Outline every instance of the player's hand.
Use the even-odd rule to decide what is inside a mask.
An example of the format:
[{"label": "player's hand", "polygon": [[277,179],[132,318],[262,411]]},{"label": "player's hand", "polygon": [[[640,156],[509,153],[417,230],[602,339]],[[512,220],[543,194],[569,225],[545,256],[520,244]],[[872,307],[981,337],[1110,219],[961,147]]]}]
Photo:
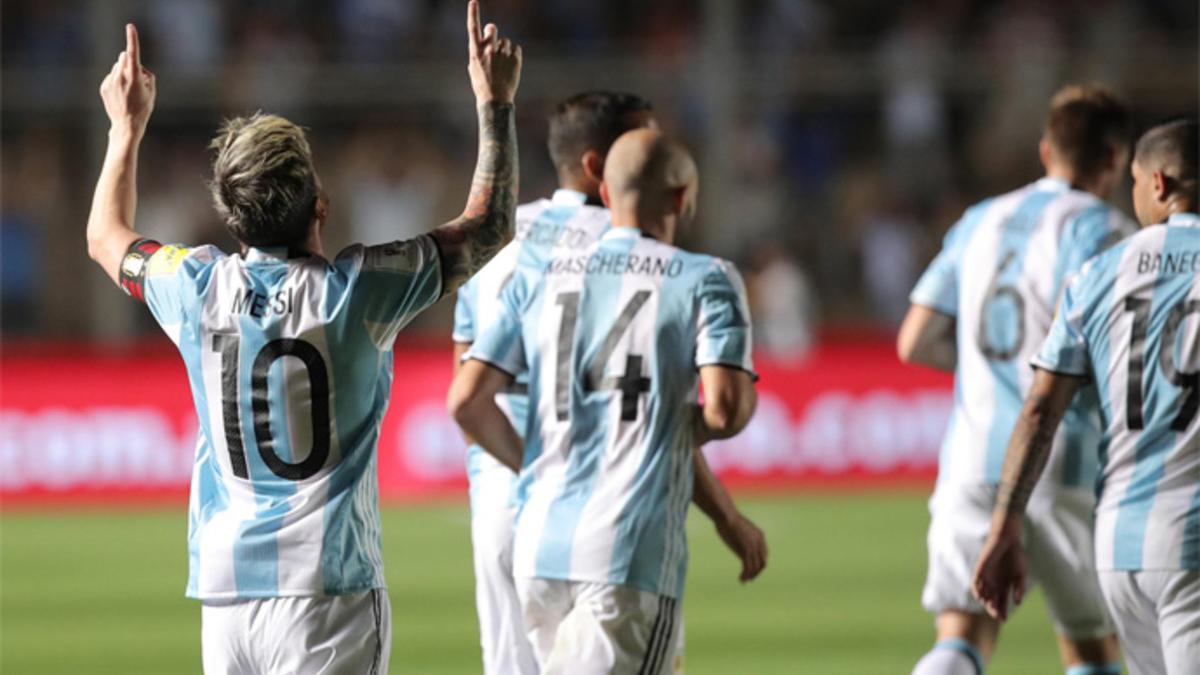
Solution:
[{"label": "player's hand", "polygon": [[512,103],[519,84],[522,61],[522,48],[508,39],[500,37],[495,24],[481,25],[479,5],[478,0],[468,2],[467,27],[469,50],[468,72],[477,103],[495,102],[500,103]]},{"label": "player's hand", "polygon": [[764,532],[747,518],[738,513],[732,519],[716,523],[716,528],[720,537],[730,550],[742,560],[742,569],[738,579],[743,583],[753,580],[765,569],[767,562],[767,544]]},{"label": "player's hand", "polygon": [[109,73],[100,85],[100,93],[107,114],[113,127],[132,131],[138,137],[144,132],[155,103],[156,85],[154,74],[140,64],[140,48],[137,31],[133,24],[126,24],[126,50],[121,52]]},{"label": "player's hand", "polygon": [[1023,599],[1027,588],[1027,564],[1025,552],[1021,539],[1020,518],[1008,518],[1005,523],[995,528],[985,545],[973,576],[972,591],[991,617],[1004,622],[1010,613],[1010,599],[1014,607],[1019,606]]}]

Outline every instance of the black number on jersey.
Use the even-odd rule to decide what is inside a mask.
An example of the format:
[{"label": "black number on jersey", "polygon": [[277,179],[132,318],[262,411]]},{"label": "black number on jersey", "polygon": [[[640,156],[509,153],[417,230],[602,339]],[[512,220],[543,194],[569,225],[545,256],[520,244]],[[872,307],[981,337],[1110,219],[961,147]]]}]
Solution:
[{"label": "black number on jersey", "polygon": [[[643,290],[635,293],[620,313],[605,338],[599,351],[585,373],[583,385],[585,391],[619,391],[621,395],[621,421],[633,421],[637,419],[637,405],[640,395],[650,391],[651,380],[641,375],[644,360],[641,355],[627,354],[624,373],[620,376],[604,375],[607,365],[634,320],[651,295],[650,291]],[[564,292],[557,296],[556,303],[563,307],[557,345],[556,382],[556,416],[559,421],[565,421],[569,414],[571,359],[580,296],[579,292]]]},{"label": "black number on jersey", "polygon": [[[1175,347],[1179,329],[1190,314],[1200,314],[1200,300],[1187,300],[1174,306],[1169,313],[1163,328],[1159,357],[1159,367],[1169,382],[1185,391],[1186,395],[1180,408],[1170,427],[1172,431],[1182,432],[1188,428],[1200,409],[1200,372],[1181,372],[1175,358]],[[1127,428],[1131,430],[1144,430],[1143,398],[1146,342],[1151,300],[1139,298],[1126,298],[1125,311],[1132,313],[1127,380]]]},{"label": "black number on jersey", "polygon": [[[990,360],[1005,361],[1015,358],[1019,353],[1024,342],[1025,332],[1024,300],[1015,286],[1000,284],[1000,278],[1005,270],[1016,258],[1016,253],[1010,251],[1002,259],[988,288],[981,311],[977,337],[977,345],[984,357]],[[989,308],[1003,298],[1007,298],[1015,306],[1017,321],[1016,339],[1009,345],[997,345],[991,340],[989,317]]]},{"label": "black number on jersey", "polygon": [[[287,480],[300,481],[315,475],[327,463],[330,447],[330,418],[328,372],[324,359],[313,345],[298,339],[277,339],[266,343],[256,356],[251,369],[251,400],[255,441],[263,461],[274,474]],[[309,379],[311,398],[312,448],[305,460],[291,464],[282,459],[275,450],[276,442],[271,430],[268,373],[275,361],[286,356],[298,357],[304,365]],[[242,436],[239,402],[239,337],[226,335],[213,335],[213,350],[221,354],[221,388],[223,425],[233,473],[240,478],[249,478]]]}]

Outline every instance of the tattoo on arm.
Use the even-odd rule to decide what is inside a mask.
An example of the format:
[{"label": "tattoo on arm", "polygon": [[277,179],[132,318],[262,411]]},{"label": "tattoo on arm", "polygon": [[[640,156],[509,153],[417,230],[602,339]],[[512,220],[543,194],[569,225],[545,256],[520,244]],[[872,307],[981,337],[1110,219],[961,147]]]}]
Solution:
[{"label": "tattoo on arm", "polygon": [[1047,397],[1036,397],[1027,402],[1014,430],[1007,450],[997,497],[997,509],[1012,514],[1019,514],[1024,512],[1033,490],[1047,463],[1061,416],[1047,412]]},{"label": "tattoo on arm", "polygon": [[440,252],[443,280],[442,295],[450,294],[475,273],[511,239],[516,208],[518,171],[518,159],[514,107],[511,103],[503,104],[491,102],[479,105],[480,143],[477,163],[466,207],[460,217],[432,231]]}]

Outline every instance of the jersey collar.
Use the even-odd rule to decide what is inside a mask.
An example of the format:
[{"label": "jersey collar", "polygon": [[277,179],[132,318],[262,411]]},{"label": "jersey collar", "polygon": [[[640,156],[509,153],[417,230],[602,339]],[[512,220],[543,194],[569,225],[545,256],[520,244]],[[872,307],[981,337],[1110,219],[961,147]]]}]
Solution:
[{"label": "jersey collar", "polygon": [[1194,213],[1174,213],[1169,216],[1166,224],[1173,226],[1185,226],[1196,227],[1200,226],[1200,214]]},{"label": "jersey collar", "polygon": [[621,226],[623,227],[612,227],[601,236],[602,240],[634,239],[645,235],[639,228]]},{"label": "jersey collar", "polygon": [[301,249],[284,246],[278,247],[249,247],[244,255],[246,262],[274,262],[285,261],[289,259],[302,258],[311,256],[311,254]]},{"label": "jersey collar", "polygon": [[577,206],[581,206],[585,204],[587,200],[587,194],[575,190],[559,188],[553,193],[551,201],[554,205]]},{"label": "jersey collar", "polygon": [[1041,191],[1062,192],[1070,190],[1071,186],[1069,182],[1060,178],[1047,176],[1038,180],[1036,184],[1037,189]]}]

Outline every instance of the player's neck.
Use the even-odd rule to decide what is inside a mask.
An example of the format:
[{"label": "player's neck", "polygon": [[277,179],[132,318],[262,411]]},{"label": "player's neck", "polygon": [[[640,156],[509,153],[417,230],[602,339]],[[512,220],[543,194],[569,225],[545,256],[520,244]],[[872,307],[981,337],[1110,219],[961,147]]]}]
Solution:
[{"label": "player's neck", "polygon": [[614,213],[611,228],[626,228],[639,230],[643,234],[670,245],[673,241],[674,229],[666,219],[639,219],[634,213],[618,214]]},{"label": "player's neck", "polygon": [[585,195],[587,204],[603,206],[599,193],[599,184],[585,178],[580,178],[564,176],[560,176],[559,189],[577,192]]},{"label": "player's neck", "polygon": [[1079,176],[1077,172],[1069,168],[1063,167],[1055,167],[1051,166],[1046,169],[1046,177],[1063,181],[1074,189],[1088,192],[1102,199],[1107,199],[1109,195],[1104,187],[1103,181],[1098,179],[1086,180]]}]

